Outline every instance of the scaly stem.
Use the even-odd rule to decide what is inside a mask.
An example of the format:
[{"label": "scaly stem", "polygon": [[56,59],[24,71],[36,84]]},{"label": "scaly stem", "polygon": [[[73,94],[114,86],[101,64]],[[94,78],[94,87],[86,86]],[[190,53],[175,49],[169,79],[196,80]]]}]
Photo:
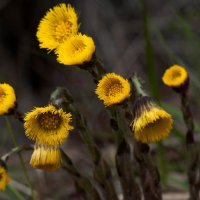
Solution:
[{"label": "scaly stem", "polygon": [[[158,144],[158,163],[160,171],[161,177],[161,182],[162,180],[164,185],[165,184],[167,176],[166,174],[167,172],[167,168],[166,170],[167,163],[165,161],[164,156],[164,152],[162,143],[161,140]],[[133,75],[135,76],[131,77],[131,80],[137,93],[139,94],[137,95],[147,96],[147,95],[142,88],[141,82],[140,81],[137,75]]]},{"label": "scaly stem", "polygon": [[187,90],[185,90],[180,93],[181,103],[181,107],[183,115],[184,120],[187,128],[186,137],[186,143],[190,161],[189,159],[188,173],[188,177],[190,192],[190,200],[199,200],[199,188],[197,187],[198,177],[198,163],[199,159],[198,150],[195,143],[194,136],[194,124],[192,114],[189,105]]},{"label": "scaly stem", "polygon": [[[31,195],[33,200],[34,200],[34,196],[33,189],[29,176],[26,169],[25,164],[22,157],[22,156],[20,152],[18,154],[22,170],[26,179],[28,184],[31,191]],[[5,117],[6,122],[6,126],[9,134],[15,147],[18,147],[18,143],[17,142],[11,126],[10,122],[8,117]]]},{"label": "scaly stem", "polygon": [[[160,178],[158,170],[156,166],[153,162],[150,152],[150,148],[148,144],[143,143],[139,142],[134,139],[134,155],[140,167],[140,177],[144,194],[144,199],[147,200],[147,199],[160,200],[162,199],[160,182]],[[137,76],[135,75],[131,77],[132,86],[133,88],[139,96],[147,96],[145,92],[143,91],[142,86]],[[133,113],[128,114],[133,115]]]}]

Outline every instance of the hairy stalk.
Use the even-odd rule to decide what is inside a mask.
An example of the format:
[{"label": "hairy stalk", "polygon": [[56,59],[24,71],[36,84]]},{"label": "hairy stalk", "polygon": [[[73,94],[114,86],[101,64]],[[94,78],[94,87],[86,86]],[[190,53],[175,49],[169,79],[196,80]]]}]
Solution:
[{"label": "hairy stalk", "polygon": [[78,129],[79,129],[81,136],[88,147],[88,149],[91,155],[93,161],[94,167],[93,172],[95,180],[98,182],[105,191],[106,200],[107,199],[117,199],[117,196],[115,191],[114,186],[112,182],[112,176],[110,168],[107,162],[103,159],[100,151],[96,145],[95,144],[91,136],[91,132],[89,130],[86,121],[82,115],[77,111],[75,117],[76,115],[76,124]]},{"label": "hairy stalk", "polygon": [[[158,170],[156,166],[153,162],[150,152],[150,148],[148,144],[146,144],[139,142],[134,139],[134,156],[140,167],[140,177],[144,194],[144,199],[147,200],[151,199],[154,200],[161,200],[162,198],[161,188],[160,181],[160,176]],[[133,87],[138,94],[138,95],[142,95],[146,96],[145,92],[143,91],[142,86],[137,76],[135,74],[131,79],[131,80]]]},{"label": "hairy stalk", "polygon": [[[145,49],[147,65],[147,74],[150,86],[151,93],[153,97],[155,97],[158,102],[160,103],[160,98],[159,87],[157,79],[157,72],[156,70],[153,52],[153,48],[151,40],[151,35],[149,23],[149,18],[145,0],[142,0],[140,1],[143,13],[143,21],[144,33]],[[159,167],[161,176],[161,180],[163,184],[166,184],[167,178],[167,167],[166,169],[167,164],[165,161],[164,157],[164,153],[163,146],[162,142],[160,141],[157,146],[158,150],[157,156],[158,162]]]},{"label": "hairy stalk", "polygon": [[71,112],[75,118],[75,122],[76,126],[79,131],[82,138],[87,147],[89,153],[93,162],[94,167],[93,170],[94,177],[96,181],[100,184],[102,189],[104,190],[104,194],[107,200],[112,199],[114,200],[118,198],[117,197],[112,180],[112,176],[110,168],[107,162],[103,159],[100,151],[96,145],[92,137],[91,131],[90,131],[85,118],[84,117],[78,110],[74,104],[71,96],[68,91],[63,88],[58,88],[52,93],[50,102],[51,101],[55,106],[61,107],[67,112]]},{"label": "hairy stalk", "polygon": [[119,177],[121,182],[124,199],[125,200],[133,200],[131,199],[137,200],[141,200],[141,192],[139,187],[137,183],[135,182],[134,177],[134,169],[132,164],[132,160],[130,159],[130,155],[131,153],[129,145],[124,138],[119,145],[117,150],[116,159],[116,165]]},{"label": "hairy stalk", "polygon": [[[73,178],[75,182],[75,185],[78,190],[78,191],[83,193],[84,197],[85,200],[99,200],[101,199],[98,192],[89,179],[85,177],[81,174],[79,172],[71,160],[63,150],[61,148],[62,162],[62,168],[72,175]],[[86,195],[84,194],[86,191]]]},{"label": "hairy stalk", "polygon": [[[21,167],[28,184],[31,191],[31,195],[33,200],[34,200],[34,196],[33,189],[28,173],[23,159],[21,153],[19,152],[18,154],[20,162]],[[6,126],[9,134],[15,147],[18,147],[18,145],[17,141],[15,137],[15,135],[12,128],[8,117],[5,117],[6,122]]]},{"label": "hairy stalk", "polygon": [[[107,109],[106,109],[110,119],[110,124],[115,133],[116,131],[117,133],[117,138],[118,150],[116,156],[116,161],[118,174],[120,178],[122,188],[124,197],[124,200],[128,200],[128,199],[132,198],[140,199],[140,192],[139,187],[135,181],[134,182],[133,172],[134,170],[131,161],[131,154],[129,150],[129,146],[130,145],[125,142],[124,138],[127,134],[125,133],[127,132],[126,127],[126,122],[124,116],[124,110],[120,108],[122,107],[120,106],[113,106]],[[92,76],[95,83],[96,85],[98,82],[106,72],[98,58],[95,57],[95,58],[91,67],[90,65],[89,71]],[[126,149],[122,150],[122,143],[126,143],[127,147]],[[124,170],[128,169],[126,168],[133,169],[128,171],[127,172],[126,174]],[[126,165],[123,165],[123,163],[126,159]],[[133,191],[131,193],[127,192],[129,191]],[[128,195],[132,195],[130,196],[128,197]],[[123,175],[122,173],[123,170]]]},{"label": "hairy stalk", "polygon": [[198,174],[199,176],[198,167],[199,157],[198,152],[197,145],[196,147],[194,136],[194,124],[192,114],[189,106],[189,102],[187,92],[187,90],[184,90],[180,92],[181,104],[181,108],[183,115],[184,120],[187,128],[186,137],[186,142],[188,153],[189,162],[187,174],[188,176],[189,185],[190,195],[190,200],[199,200],[199,192],[200,188],[198,186]]}]

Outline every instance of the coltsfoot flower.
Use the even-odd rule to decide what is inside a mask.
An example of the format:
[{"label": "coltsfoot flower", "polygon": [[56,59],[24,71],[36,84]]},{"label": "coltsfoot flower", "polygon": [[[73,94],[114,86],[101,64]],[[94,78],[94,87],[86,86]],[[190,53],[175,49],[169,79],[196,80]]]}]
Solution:
[{"label": "coltsfoot flower", "polygon": [[157,105],[151,98],[146,96],[142,96],[137,99],[135,103],[133,111],[134,113],[134,119],[131,125],[132,130],[136,140],[140,141],[144,143],[155,142],[159,141],[164,138],[166,138],[169,134],[172,127],[173,120],[172,119],[171,115]]},{"label": "coltsfoot flower", "polygon": [[53,50],[57,48],[60,44],[67,40],[70,36],[78,33],[78,28],[79,28],[77,15],[73,7],[69,4],[67,5],[63,3],[56,6],[49,10],[43,18],[42,18],[38,27],[38,30],[36,35],[40,44],[40,48],[45,48],[49,50]]},{"label": "coltsfoot flower", "polygon": [[57,57],[57,61],[62,64],[67,65],[81,65],[85,63],[90,62],[92,58],[95,51],[95,45],[93,39],[90,37],[79,33],[79,34],[72,36],[62,44],[59,47],[56,51]]},{"label": "coltsfoot flower", "polygon": [[3,191],[5,190],[7,185],[10,181],[11,180],[8,174],[5,166],[0,163],[0,190],[4,190]]},{"label": "coltsfoot flower", "polygon": [[1,85],[0,83],[0,115],[8,114],[11,110],[15,108],[16,104],[16,97],[15,92],[13,88],[13,87],[6,83],[2,83]]},{"label": "coltsfoot flower", "polygon": [[73,127],[69,124],[71,121],[71,113],[65,113],[62,109],[62,108],[58,109],[52,105],[49,105],[45,107],[37,107],[30,112],[25,115],[24,121],[25,133],[28,138],[35,141],[39,144],[41,144],[53,146],[57,146],[63,143],[67,137],[69,133],[69,131],[73,129]]},{"label": "coltsfoot flower", "polygon": [[47,146],[45,145],[40,145],[36,144],[34,148],[34,151],[31,157],[30,164],[32,167],[45,170],[48,171],[54,171],[60,168],[61,159],[60,150],[58,147]]},{"label": "coltsfoot flower", "polygon": [[186,69],[181,66],[177,65],[172,65],[174,66],[169,67],[165,72],[162,78],[164,84],[174,89],[180,89],[187,88],[189,80],[188,71],[187,73]]},{"label": "coltsfoot flower", "polygon": [[109,73],[104,76],[103,77],[99,82],[96,89],[96,94],[97,94],[99,99],[102,100],[105,106],[110,106],[114,104],[118,104],[121,103],[130,96],[130,92],[131,88],[129,83],[127,79],[125,79],[121,76],[114,73]]}]

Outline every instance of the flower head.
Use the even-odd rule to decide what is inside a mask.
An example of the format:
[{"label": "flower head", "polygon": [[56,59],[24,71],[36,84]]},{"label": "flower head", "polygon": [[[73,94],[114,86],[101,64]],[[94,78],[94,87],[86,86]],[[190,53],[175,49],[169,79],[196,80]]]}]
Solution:
[{"label": "flower head", "polygon": [[0,115],[3,115],[9,113],[16,105],[16,99],[15,92],[12,86],[8,85],[10,84],[2,83],[4,84],[0,84]]},{"label": "flower head", "polygon": [[132,126],[132,130],[136,139],[136,140],[140,141],[144,143],[153,142],[159,141],[164,138],[167,137],[172,127],[172,123],[173,121],[171,115],[154,103],[151,98],[146,96],[142,96],[137,99],[134,106],[134,119],[131,125]]},{"label": "flower head", "polygon": [[35,141],[39,144],[43,144],[55,146],[62,144],[67,137],[69,133],[69,131],[73,129],[73,128],[69,123],[71,120],[71,114],[69,113],[65,113],[62,109],[62,108],[58,109],[53,106],[53,105],[49,105],[45,107],[37,107],[33,110],[31,112],[27,113],[24,119],[25,123],[24,122],[25,132],[26,136],[30,139]]},{"label": "flower head", "polygon": [[103,77],[99,82],[96,89],[96,94],[97,94],[99,99],[102,100],[105,106],[110,106],[114,104],[118,104],[122,102],[130,96],[130,85],[127,79],[125,79],[119,75],[118,75],[114,73],[109,73],[104,76]]},{"label": "flower head", "polygon": [[5,166],[1,164],[0,165],[0,190],[5,190],[5,189],[7,185],[10,181],[10,178],[8,174]]},{"label": "flower head", "polygon": [[45,170],[48,171],[54,171],[58,169],[59,169],[60,165],[61,159],[60,151],[58,147],[47,146],[41,145],[36,144],[34,148],[34,151],[31,157],[30,164],[32,167]]},{"label": "flower head", "polygon": [[188,85],[188,79],[189,81],[188,73],[185,68],[181,67],[183,66],[176,65],[174,65],[172,66],[166,70],[162,78],[163,81],[165,85],[166,85],[175,89],[182,88]]},{"label": "flower head", "polygon": [[82,35],[80,32],[79,34],[72,36],[61,45],[59,47],[56,51],[57,57],[58,62],[62,64],[69,65],[80,65],[85,63],[91,61],[92,58],[95,51],[95,46],[92,38],[85,35]]},{"label": "flower head", "polygon": [[72,35],[77,34],[79,26],[77,20],[78,22],[78,18],[76,13],[74,9],[70,4],[66,5],[64,3],[57,5],[48,11],[44,17],[42,19],[39,24],[37,34],[36,34],[38,39],[40,43],[40,47],[43,48],[50,50],[56,49],[59,45],[65,41]]}]

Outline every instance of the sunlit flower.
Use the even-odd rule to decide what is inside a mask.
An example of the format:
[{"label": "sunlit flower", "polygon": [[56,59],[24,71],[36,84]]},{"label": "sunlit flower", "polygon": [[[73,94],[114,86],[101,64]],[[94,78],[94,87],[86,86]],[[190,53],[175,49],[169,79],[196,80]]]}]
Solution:
[{"label": "sunlit flower", "polygon": [[80,65],[85,63],[91,61],[93,55],[95,51],[95,45],[92,38],[85,35],[83,35],[79,33],[78,35],[75,35],[71,37],[67,40],[61,45],[59,47],[56,51],[57,57],[58,62],[62,64],[69,65]]},{"label": "sunlit flower", "polygon": [[57,147],[48,146],[40,145],[36,144],[34,148],[34,151],[31,157],[30,164],[32,167],[45,170],[48,171],[54,171],[58,169],[59,169],[61,161],[60,149]]},{"label": "sunlit flower", "polygon": [[162,79],[164,83],[164,84],[168,86],[176,89],[177,88],[185,87],[188,83],[189,77],[188,78],[188,73],[185,68],[181,67],[183,66],[176,65],[174,65],[172,66],[166,70],[162,78]]},{"label": "sunlit flower", "polygon": [[97,94],[99,99],[102,100],[105,106],[110,106],[114,104],[118,104],[122,102],[130,96],[130,85],[127,79],[125,79],[119,75],[118,75],[114,73],[109,73],[104,76],[103,77],[99,82],[96,89],[96,94]]},{"label": "sunlit flower", "polygon": [[40,22],[39,27],[38,25],[37,37],[40,43],[40,47],[43,48],[50,50],[56,49],[59,45],[65,41],[72,35],[77,34],[79,26],[77,20],[78,22],[78,18],[76,13],[74,9],[70,4],[66,5],[64,3],[56,6],[49,10]]},{"label": "sunlit flower", "polygon": [[15,92],[12,86],[8,85],[10,84],[2,83],[4,84],[0,84],[0,115],[3,115],[9,113],[16,105],[16,99]]},{"label": "sunlit flower", "polygon": [[172,127],[173,120],[172,119],[171,115],[157,105],[153,101],[150,97],[144,96],[142,96],[137,99],[135,103],[133,113],[134,111],[134,119],[131,125],[133,133],[134,133],[135,139],[144,143],[160,141],[162,139],[168,136]]},{"label": "sunlit flower", "polygon": [[0,190],[5,190],[5,189],[7,185],[10,181],[10,178],[5,167],[6,166],[0,165]]},{"label": "sunlit flower", "polygon": [[73,128],[69,123],[71,120],[71,114],[69,113],[65,113],[62,109],[62,108],[58,109],[53,106],[53,105],[49,105],[45,107],[37,107],[33,110],[25,115],[24,121],[25,133],[28,138],[35,141],[39,144],[44,144],[53,146],[57,146],[63,143],[64,141],[67,137],[69,133],[69,131],[73,129]]}]

